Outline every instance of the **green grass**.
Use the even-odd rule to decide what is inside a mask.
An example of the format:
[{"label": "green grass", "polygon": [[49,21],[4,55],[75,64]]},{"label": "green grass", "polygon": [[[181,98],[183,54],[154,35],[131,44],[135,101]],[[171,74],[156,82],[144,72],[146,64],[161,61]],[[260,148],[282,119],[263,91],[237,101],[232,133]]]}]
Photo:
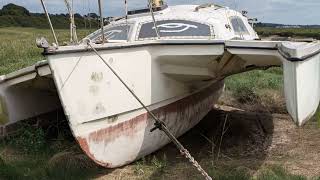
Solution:
[{"label": "green grass", "polygon": [[[40,128],[35,128],[30,125],[26,124],[21,126],[21,130],[16,134],[1,141],[0,150],[0,179],[3,180],[29,179],[33,180],[52,179],[90,179],[100,173],[101,169],[95,164],[85,155],[81,151],[76,143],[73,139],[68,140],[67,136],[71,136],[68,134],[63,134],[62,132],[55,137],[47,134]],[[68,125],[64,124],[58,129],[68,129]]]},{"label": "green grass", "polygon": [[320,103],[317,111],[317,112],[315,116],[317,123],[318,121],[318,126],[320,129]]},{"label": "green grass", "polygon": [[282,88],[283,84],[283,78],[282,69],[280,68],[272,68],[265,71],[261,70],[257,70],[244,73],[232,76],[226,79],[226,89],[231,92],[234,97],[239,101],[243,103],[252,102],[254,102],[258,98],[264,96],[263,91],[269,90],[276,91],[280,92]]},{"label": "green grass", "polygon": [[[45,29],[23,28],[0,28],[0,74],[5,74],[21,68],[31,65],[40,60],[42,60],[45,58],[41,55],[42,49],[37,48],[35,41],[37,37],[47,37],[49,42],[53,42],[53,39],[50,30]],[[56,30],[57,36],[60,43],[68,42],[69,38],[69,30]],[[78,30],[79,37],[84,37],[89,31],[83,30]]]},{"label": "green grass", "polygon": [[307,180],[307,178],[302,176],[290,174],[284,168],[280,166],[275,165],[273,166],[265,167],[261,170],[257,172],[255,176],[251,174],[250,173],[247,168],[238,168],[227,170],[214,170],[211,176],[215,178],[213,179],[222,180]]}]

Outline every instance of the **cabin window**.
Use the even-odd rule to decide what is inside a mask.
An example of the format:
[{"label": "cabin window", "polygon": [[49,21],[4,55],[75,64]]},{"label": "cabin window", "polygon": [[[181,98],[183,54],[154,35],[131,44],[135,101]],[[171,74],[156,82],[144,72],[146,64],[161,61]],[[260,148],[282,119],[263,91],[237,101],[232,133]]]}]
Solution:
[{"label": "cabin window", "polygon": [[[131,27],[131,25],[127,25],[123,24],[125,25],[120,25],[105,27],[104,31],[105,39],[108,40],[128,40],[128,35],[130,31]],[[98,30],[98,31],[92,34],[89,38],[93,41],[101,41],[102,39],[101,30]]]},{"label": "cabin window", "polygon": [[246,27],[242,19],[238,17],[231,17],[230,20],[231,24],[236,35],[250,34],[249,33],[249,32]]},{"label": "cabin window", "polygon": [[[210,38],[213,34],[212,29],[209,25],[191,21],[181,20],[161,20],[156,22],[157,24],[158,29],[160,37],[177,38],[181,38],[206,39]],[[153,22],[150,22],[143,24],[140,26],[140,30],[139,30],[137,39],[140,40],[149,39],[153,39],[157,37],[157,36]]]}]

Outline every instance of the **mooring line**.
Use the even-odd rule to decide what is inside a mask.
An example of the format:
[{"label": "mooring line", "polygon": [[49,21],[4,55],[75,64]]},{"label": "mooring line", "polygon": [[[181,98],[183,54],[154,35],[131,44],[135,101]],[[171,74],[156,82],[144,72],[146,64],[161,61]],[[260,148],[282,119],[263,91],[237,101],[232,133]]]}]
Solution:
[{"label": "mooring line", "polygon": [[208,174],[201,166],[192,156],[188,150],[178,141],[176,137],[172,134],[163,121],[156,117],[156,115],[152,112],[149,109],[135,93],[130,88],[127,84],[111,66],[99,53],[92,45],[89,39],[87,43],[95,53],[109,69],[118,79],[125,87],[131,94],[140,104],[154,120],[156,122],[154,123],[155,127],[150,131],[152,132],[157,129],[158,129],[164,132],[170,139],[175,145],[182,155],[190,161],[194,167],[198,168],[197,169],[203,176],[206,180],[212,180],[212,179]]}]

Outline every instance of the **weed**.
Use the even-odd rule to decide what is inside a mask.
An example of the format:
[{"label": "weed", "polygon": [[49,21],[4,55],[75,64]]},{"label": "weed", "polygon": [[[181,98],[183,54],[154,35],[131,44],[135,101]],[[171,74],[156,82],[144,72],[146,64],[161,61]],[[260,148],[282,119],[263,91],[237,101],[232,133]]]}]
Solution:
[{"label": "weed", "polygon": [[319,107],[315,116],[316,119],[318,123],[318,127],[320,128],[320,104]]},{"label": "weed", "polygon": [[15,136],[8,138],[8,144],[16,148],[21,150],[25,153],[31,154],[35,153],[39,153],[43,151],[46,146],[46,142],[45,135],[44,131],[40,128],[36,128],[30,125],[26,124],[23,124],[18,133]]},{"label": "weed", "polygon": [[136,162],[134,166],[134,173],[139,176],[143,175],[144,173],[145,175],[145,171],[144,171],[146,164],[145,166],[144,160],[140,160]]},{"label": "weed", "polygon": [[212,179],[225,180],[247,180],[251,179],[251,177],[249,173],[248,173],[246,169],[242,168],[228,169],[230,170],[223,169],[219,169],[213,168],[211,169],[210,169],[208,173],[214,178]]},{"label": "weed", "polygon": [[20,172],[15,168],[9,165],[5,164],[5,163],[3,160],[0,164],[0,175],[1,179],[18,179],[22,177],[22,173],[21,175]]},{"label": "weed", "polygon": [[301,176],[297,175],[293,175],[287,172],[283,167],[279,166],[271,166],[265,169],[258,175],[257,180],[305,180],[308,178]]},{"label": "weed", "polygon": [[164,153],[163,158],[164,159],[160,160],[155,156],[154,155],[151,161],[152,166],[157,170],[160,172],[164,172],[165,168],[168,166],[167,161],[166,155]]},{"label": "weed", "polygon": [[240,75],[235,75],[230,77],[226,79],[226,87],[228,91],[232,92],[232,95],[241,103],[256,103],[259,99],[259,97],[261,97],[259,93],[260,90],[275,90],[279,91],[282,87],[283,82],[282,69],[280,68],[272,68],[270,69],[265,71],[259,70],[252,71],[244,73]]}]

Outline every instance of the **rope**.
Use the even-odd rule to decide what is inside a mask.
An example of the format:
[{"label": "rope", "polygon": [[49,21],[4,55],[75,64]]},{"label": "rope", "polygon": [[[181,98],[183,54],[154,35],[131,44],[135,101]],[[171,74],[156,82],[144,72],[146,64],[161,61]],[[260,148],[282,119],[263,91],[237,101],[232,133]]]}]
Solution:
[{"label": "rope", "polygon": [[147,112],[152,118],[155,122],[154,124],[155,126],[151,131],[151,132],[157,129],[161,130],[162,131],[166,134],[179,150],[183,156],[189,160],[192,164],[203,176],[206,180],[212,180],[212,179],[200,165],[191,155],[187,149],[178,141],[176,137],[172,134],[163,121],[156,117],[156,115],[152,112],[149,109],[135,93],[130,88],[127,84],[109,64],[99,53],[92,45],[89,40],[88,43],[87,43],[95,53],[109,69],[125,87],[131,94]]}]

